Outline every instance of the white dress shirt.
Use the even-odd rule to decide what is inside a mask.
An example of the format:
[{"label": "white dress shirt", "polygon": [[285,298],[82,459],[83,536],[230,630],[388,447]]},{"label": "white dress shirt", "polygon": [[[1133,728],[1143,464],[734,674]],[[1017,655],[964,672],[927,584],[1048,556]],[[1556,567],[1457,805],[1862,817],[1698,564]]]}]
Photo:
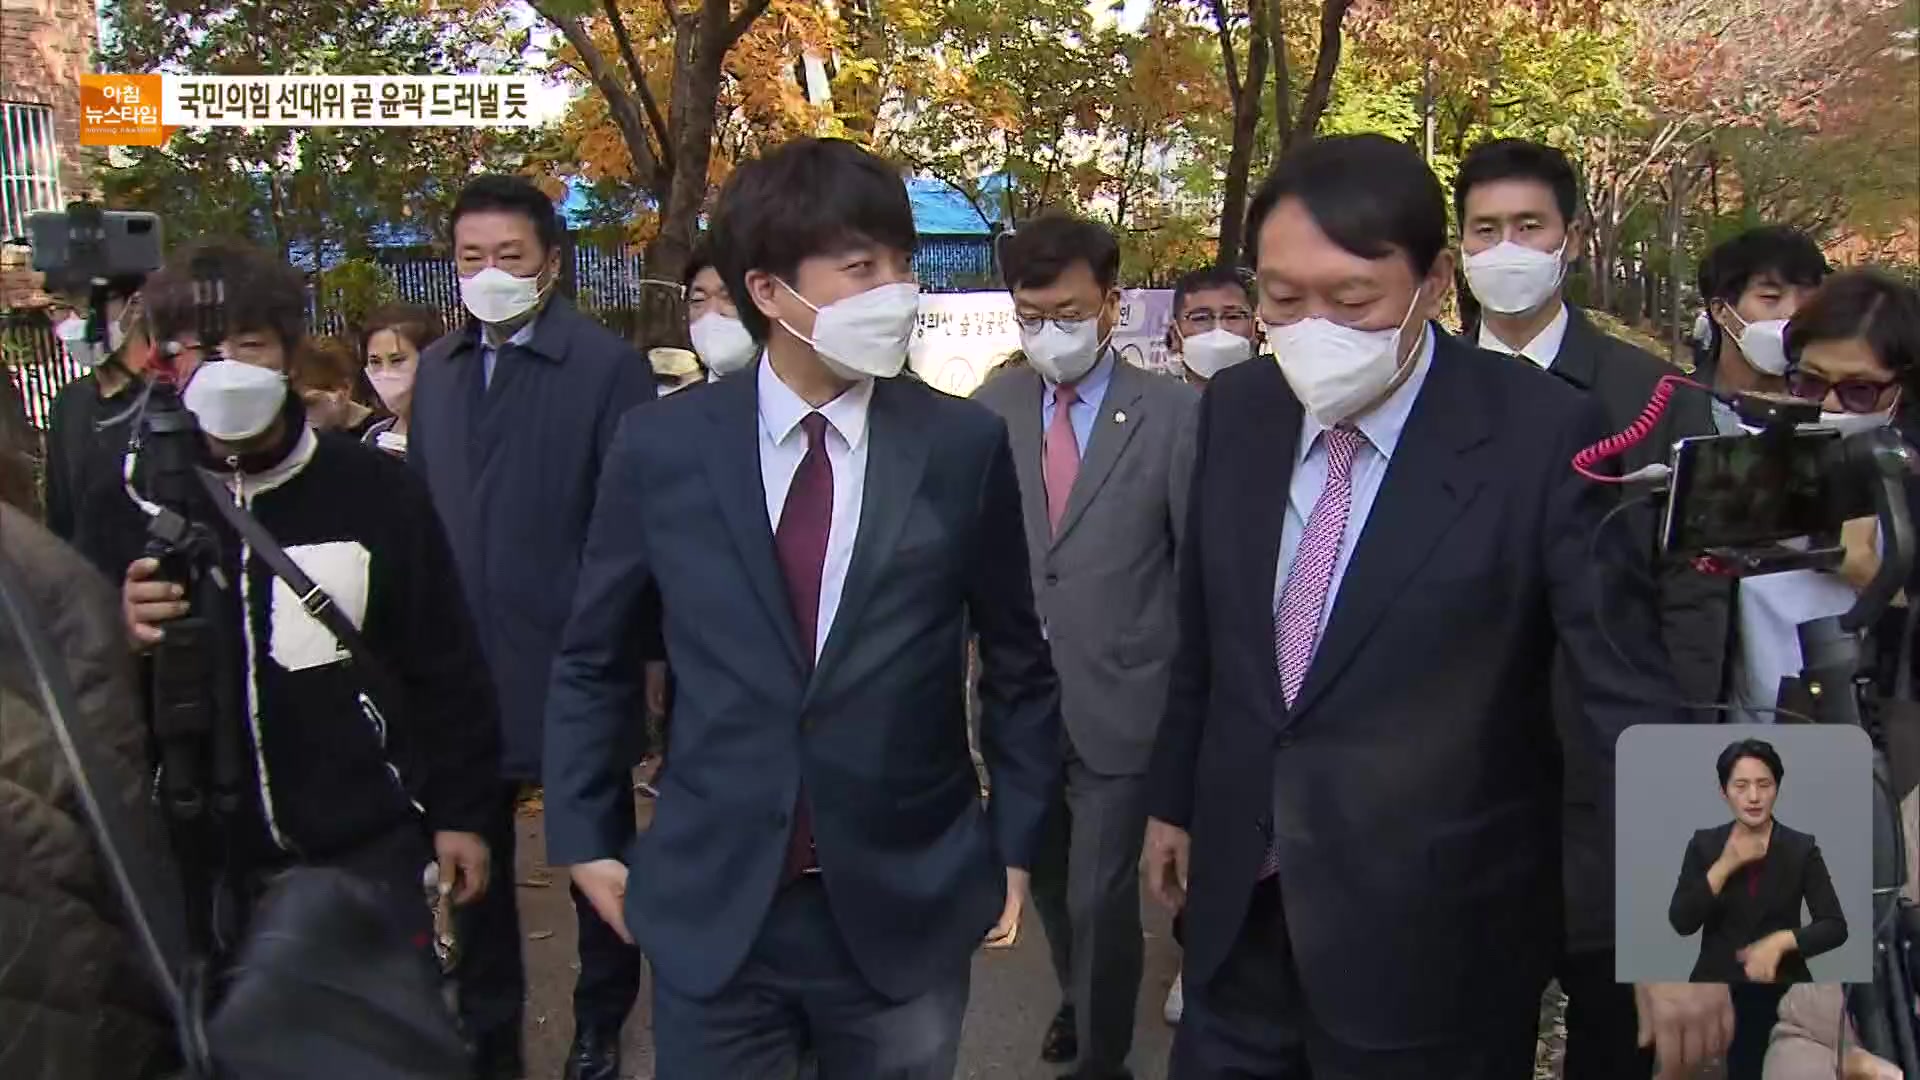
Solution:
[{"label": "white dress shirt", "polygon": [[1521,349],[1516,350],[1499,339],[1490,329],[1483,318],[1478,334],[1478,346],[1485,350],[1524,356],[1543,369],[1550,369],[1562,346],[1569,323],[1568,309],[1563,302],[1559,308],[1555,318]]},{"label": "white dress shirt", "polygon": [[823,569],[814,653],[816,660],[824,646],[841,599],[859,525],[864,489],[868,444],[865,438],[873,387],[872,381],[858,382],[834,400],[815,410],[779,378],[770,362],[763,361],[757,368],[759,458],[770,526],[776,532],[792,480],[807,452],[807,440],[800,421],[817,410],[829,423],[824,439],[833,475],[833,503],[827,550]]},{"label": "white dress shirt", "polygon": [[[1430,369],[1434,352],[1434,334],[1427,328],[1410,374],[1387,398],[1364,415],[1349,422],[1367,438],[1355,454],[1349,477],[1351,500],[1349,514],[1317,631],[1323,634],[1336,597],[1404,429]],[[1273,592],[1273,604],[1276,612],[1284,595],[1286,579],[1312,511],[1327,481],[1328,460],[1323,426],[1310,414],[1304,414],[1296,450]]]}]

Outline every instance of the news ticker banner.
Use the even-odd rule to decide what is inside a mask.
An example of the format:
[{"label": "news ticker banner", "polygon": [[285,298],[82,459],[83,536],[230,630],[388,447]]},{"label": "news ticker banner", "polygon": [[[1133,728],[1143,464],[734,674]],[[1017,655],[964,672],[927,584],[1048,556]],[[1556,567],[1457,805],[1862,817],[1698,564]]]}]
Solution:
[{"label": "news ticker banner", "polygon": [[533,103],[542,86],[539,76],[452,75],[448,76],[208,76],[145,74],[141,75],[81,75],[81,144],[94,146],[129,145],[160,146],[180,128],[237,127],[414,126],[523,127],[538,125]]},{"label": "news ticker banner", "polygon": [[[922,294],[918,322],[910,347],[909,364],[926,382],[949,393],[966,396],[979,386],[991,369],[1020,347],[1012,297],[1005,291]],[[1110,342],[1123,359],[1148,370],[1168,371],[1172,362],[1163,343],[1172,308],[1172,290],[1123,290],[1120,319]]]}]

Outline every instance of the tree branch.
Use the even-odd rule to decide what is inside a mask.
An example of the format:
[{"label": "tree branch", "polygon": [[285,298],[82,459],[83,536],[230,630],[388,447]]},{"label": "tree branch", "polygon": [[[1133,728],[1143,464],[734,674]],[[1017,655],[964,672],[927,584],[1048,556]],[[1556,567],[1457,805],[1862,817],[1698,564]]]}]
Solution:
[{"label": "tree branch", "polygon": [[729,47],[746,33],[757,18],[767,10],[771,0],[746,0],[741,9],[732,19],[727,28],[726,43]]},{"label": "tree branch", "polygon": [[1308,137],[1315,135],[1320,120],[1329,103],[1332,81],[1340,59],[1342,43],[1341,31],[1344,18],[1355,0],[1323,0],[1318,50],[1314,72],[1298,115],[1297,131]]},{"label": "tree branch", "polygon": [[665,169],[670,172],[674,167],[673,153],[667,127],[649,87],[618,8],[617,0],[602,0],[603,10],[610,23],[620,52],[659,147],[660,159]]},{"label": "tree branch", "polygon": [[1269,22],[1270,50],[1274,65],[1274,98],[1277,138],[1273,162],[1276,169],[1282,156],[1293,141],[1293,116],[1291,106],[1291,72],[1286,47],[1282,0],[1274,0]]},{"label": "tree branch", "polygon": [[[1241,95],[1241,84],[1234,53],[1230,18],[1223,0],[1209,0],[1214,16],[1230,98],[1237,103]],[[1260,0],[1251,0],[1256,3]]]},{"label": "tree branch", "polygon": [[579,56],[592,82],[606,99],[610,115],[621,132],[630,154],[636,179],[660,201],[664,201],[671,174],[656,155],[648,139],[646,124],[636,97],[596,46],[578,18],[556,12],[546,0],[532,0],[533,9],[556,28]]}]

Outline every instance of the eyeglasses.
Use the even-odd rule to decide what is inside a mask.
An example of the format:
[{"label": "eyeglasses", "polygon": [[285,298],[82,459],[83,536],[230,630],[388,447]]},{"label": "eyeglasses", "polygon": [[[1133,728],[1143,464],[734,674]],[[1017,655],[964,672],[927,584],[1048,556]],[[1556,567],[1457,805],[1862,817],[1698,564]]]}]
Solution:
[{"label": "eyeglasses", "polygon": [[1845,412],[1862,414],[1880,411],[1885,394],[1894,384],[1892,380],[1882,381],[1859,379],[1830,380],[1803,370],[1796,369],[1788,374],[1787,391],[1796,398],[1807,401],[1822,401],[1831,393]]},{"label": "eyeglasses", "polygon": [[1046,324],[1051,323],[1062,332],[1071,333],[1079,326],[1091,320],[1095,316],[1077,317],[1061,316],[1052,318],[1036,316],[1016,316],[1015,322],[1021,330],[1030,333],[1038,333]]},{"label": "eyeglasses", "polygon": [[1245,329],[1251,326],[1253,319],[1252,313],[1246,309],[1230,308],[1217,313],[1208,309],[1197,309],[1186,312],[1180,318],[1182,329],[1194,333],[1205,333],[1218,326],[1237,329]]}]

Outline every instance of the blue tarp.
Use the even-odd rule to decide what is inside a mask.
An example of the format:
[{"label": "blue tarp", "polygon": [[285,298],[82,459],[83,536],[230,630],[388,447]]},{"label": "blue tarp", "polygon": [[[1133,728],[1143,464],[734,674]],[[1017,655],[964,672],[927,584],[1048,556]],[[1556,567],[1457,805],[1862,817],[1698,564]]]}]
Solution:
[{"label": "blue tarp", "polygon": [[1004,176],[995,174],[980,181],[982,207],[978,211],[965,194],[943,180],[911,176],[906,181],[917,232],[923,236],[990,236],[992,231],[987,220],[983,220],[980,210],[984,210],[991,221],[1001,221],[1004,211],[1002,195],[1006,185]]}]

